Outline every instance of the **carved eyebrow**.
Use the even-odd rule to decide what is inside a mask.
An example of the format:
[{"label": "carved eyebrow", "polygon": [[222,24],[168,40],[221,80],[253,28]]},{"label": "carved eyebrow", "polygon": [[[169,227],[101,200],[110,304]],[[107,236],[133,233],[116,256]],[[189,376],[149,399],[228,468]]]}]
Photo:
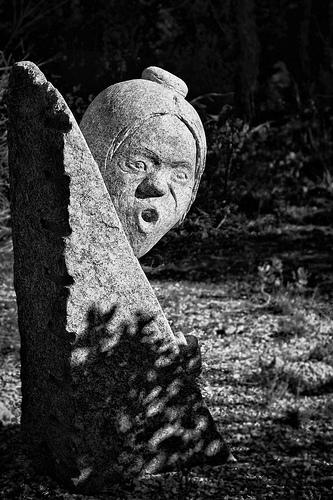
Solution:
[{"label": "carved eyebrow", "polygon": [[192,170],[192,165],[189,163],[185,161],[175,161],[177,162],[172,162],[171,166],[174,168],[182,167],[187,169],[188,170]]},{"label": "carved eyebrow", "polygon": [[[161,163],[161,159],[158,155],[158,154],[148,148],[144,146],[142,147],[135,148],[131,151],[135,154],[139,155],[143,155],[150,159],[156,165],[160,165]],[[185,161],[176,161],[171,163],[171,167],[173,168],[177,168],[181,167],[185,168],[190,171],[192,171],[192,165],[189,163]]]},{"label": "carved eyebrow", "polygon": [[151,160],[157,165],[161,163],[161,161],[158,155],[153,151],[145,147],[140,147],[142,148],[135,148],[133,152],[135,154],[139,155],[143,155],[150,159]]}]

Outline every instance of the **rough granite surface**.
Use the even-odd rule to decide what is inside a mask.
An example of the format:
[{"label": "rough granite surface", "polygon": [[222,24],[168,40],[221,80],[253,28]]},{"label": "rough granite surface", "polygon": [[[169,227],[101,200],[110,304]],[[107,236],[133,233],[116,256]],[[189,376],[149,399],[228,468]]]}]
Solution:
[{"label": "rough granite surface", "polygon": [[122,478],[134,477],[203,464],[222,464],[228,459],[229,452],[202,398],[195,379],[187,370],[182,350],[186,342],[182,333],[173,333],[154,294],[128,242],[98,167],[76,122],[62,97],[32,62],[22,62],[14,65],[9,83],[9,153],[14,261],[14,284],[17,297],[19,329],[21,337],[22,383],[22,433],[29,453],[38,468],[55,477],[70,488],[84,492],[101,492]]}]

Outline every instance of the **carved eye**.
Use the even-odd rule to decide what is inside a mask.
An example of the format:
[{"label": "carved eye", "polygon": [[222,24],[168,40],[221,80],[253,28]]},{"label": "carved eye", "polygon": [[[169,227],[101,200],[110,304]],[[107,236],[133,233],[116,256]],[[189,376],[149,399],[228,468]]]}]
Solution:
[{"label": "carved eye", "polygon": [[186,181],[188,178],[188,174],[187,172],[183,170],[178,170],[180,171],[175,172],[175,176],[177,180],[182,181]]},{"label": "carved eye", "polygon": [[129,159],[121,164],[120,163],[120,167],[123,171],[127,172],[138,173],[145,172],[147,169],[145,162],[140,160],[135,160]]},{"label": "carved eye", "polygon": [[146,164],[142,161],[137,161],[133,164],[133,168],[136,170],[141,171],[145,171],[146,169]]}]

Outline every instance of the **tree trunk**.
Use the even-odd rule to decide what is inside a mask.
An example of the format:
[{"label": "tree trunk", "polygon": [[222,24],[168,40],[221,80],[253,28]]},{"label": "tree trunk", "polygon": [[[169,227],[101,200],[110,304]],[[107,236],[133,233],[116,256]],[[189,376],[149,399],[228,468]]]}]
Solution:
[{"label": "tree trunk", "polygon": [[303,89],[305,94],[311,94],[310,81],[310,64],[309,45],[310,29],[312,9],[312,0],[303,0],[300,2],[301,8],[300,16],[299,33],[299,55],[301,71],[302,79],[301,85]]},{"label": "tree trunk", "polygon": [[328,35],[329,46],[332,50],[333,46],[333,0],[329,0],[329,37]]},{"label": "tree trunk", "polygon": [[254,9],[254,0],[236,0],[236,28],[238,47],[238,66],[236,71],[235,84],[235,107],[237,116],[244,118],[248,122],[254,121],[256,113],[256,102],[258,69],[260,50],[260,45],[257,32]]}]

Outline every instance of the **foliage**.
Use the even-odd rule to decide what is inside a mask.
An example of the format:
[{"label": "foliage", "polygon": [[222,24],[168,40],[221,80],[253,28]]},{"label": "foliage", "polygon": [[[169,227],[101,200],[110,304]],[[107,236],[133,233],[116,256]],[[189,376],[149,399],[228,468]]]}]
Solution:
[{"label": "foliage", "polygon": [[[48,38],[52,33],[54,26],[64,4],[68,3],[68,0],[63,0],[56,4],[50,0],[14,0],[10,2],[0,1],[1,29],[0,46],[7,58],[10,54],[14,61],[28,58],[32,56],[37,64],[41,63],[40,55],[42,54],[45,47],[49,47]],[[50,58],[50,51],[45,61],[52,61],[59,55],[53,52]]]},{"label": "foliage", "polygon": [[[203,205],[204,210],[214,211],[220,213],[224,206],[230,202],[232,196],[230,179],[234,166],[235,161],[242,148],[249,129],[248,124],[233,115],[233,108],[229,105],[225,105],[217,116],[205,112],[203,116],[204,122],[206,129],[208,144],[208,151],[206,171],[203,176],[200,194],[199,192],[198,204]],[[214,207],[210,206],[213,199],[215,203]]]},{"label": "foliage", "polygon": [[333,144],[333,124],[331,108],[320,109],[312,102],[299,114],[285,117],[283,121],[271,122],[266,122],[256,127],[249,133],[243,149],[238,158],[237,167],[235,171],[235,180],[238,187],[237,198],[247,213],[265,213],[275,211],[281,212],[286,205],[291,203],[300,205],[310,203],[312,198],[321,192],[323,202],[333,199],[333,187],[332,180],[333,166],[332,162]]},{"label": "foliage", "polygon": [[221,94],[212,97],[200,96],[193,103],[197,108],[205,124],[208,143],[207,163],[195,207],[199,207],[212,217],[222,220],[225,214],[231,214],[237,211],[260,221],[257,216],[270,214],[287,219],[289,206],[312,206],[319,210],[312,222],[328,224],[332,216],[331,207],[333,196],[333,129],[332,108],[328,106],[324,108],[312,101],[303,106],[299,112],[291,115],[283,114],[282,118],[264,122],[251,128],[242,120],[235,117],[233,107],[225,103],[217,114],[210,110],[211,102],[216,98],[221,104]]},{"label": "foliage", "polygon": [[89,105],[93,100],[95,96],[93,94],[89,94],[85,100],[82,96],[81,89],[82,91],[81,85],[74,85],[71,91],[66,93],[64,97],[67,103],[73,114],[78,122],[80,122],[86,110]]},{"label": "foliage", "polygon": [[[292,281],[287,282],[284,276],[283,269],[283,263],[279,258],[273,257],[270,262],[266,262],[262,265],[258,266],[258,275],[261,282],[260,289],[261,293],[266,299],[266,307],[269,305],[274,308],[283,311],[285,306],[290,305],[293,297],[294,296],[305,292],[308,282],[307,274],[302,266],[292,273]],[[274,306],[270,303],[274,301]]]},{"label": "foliage", "polygon": [[10,60],[6,60],[3,52],[0,52],[0,243],[1,251],[9,250],[11,247],[10,241],[8,244],[8,238],[11,234],[10,225],[9,191],[8,151],[7,146],[7,122],[8,122],[6,105],[5,100],[5,95],[8,83]]}]

